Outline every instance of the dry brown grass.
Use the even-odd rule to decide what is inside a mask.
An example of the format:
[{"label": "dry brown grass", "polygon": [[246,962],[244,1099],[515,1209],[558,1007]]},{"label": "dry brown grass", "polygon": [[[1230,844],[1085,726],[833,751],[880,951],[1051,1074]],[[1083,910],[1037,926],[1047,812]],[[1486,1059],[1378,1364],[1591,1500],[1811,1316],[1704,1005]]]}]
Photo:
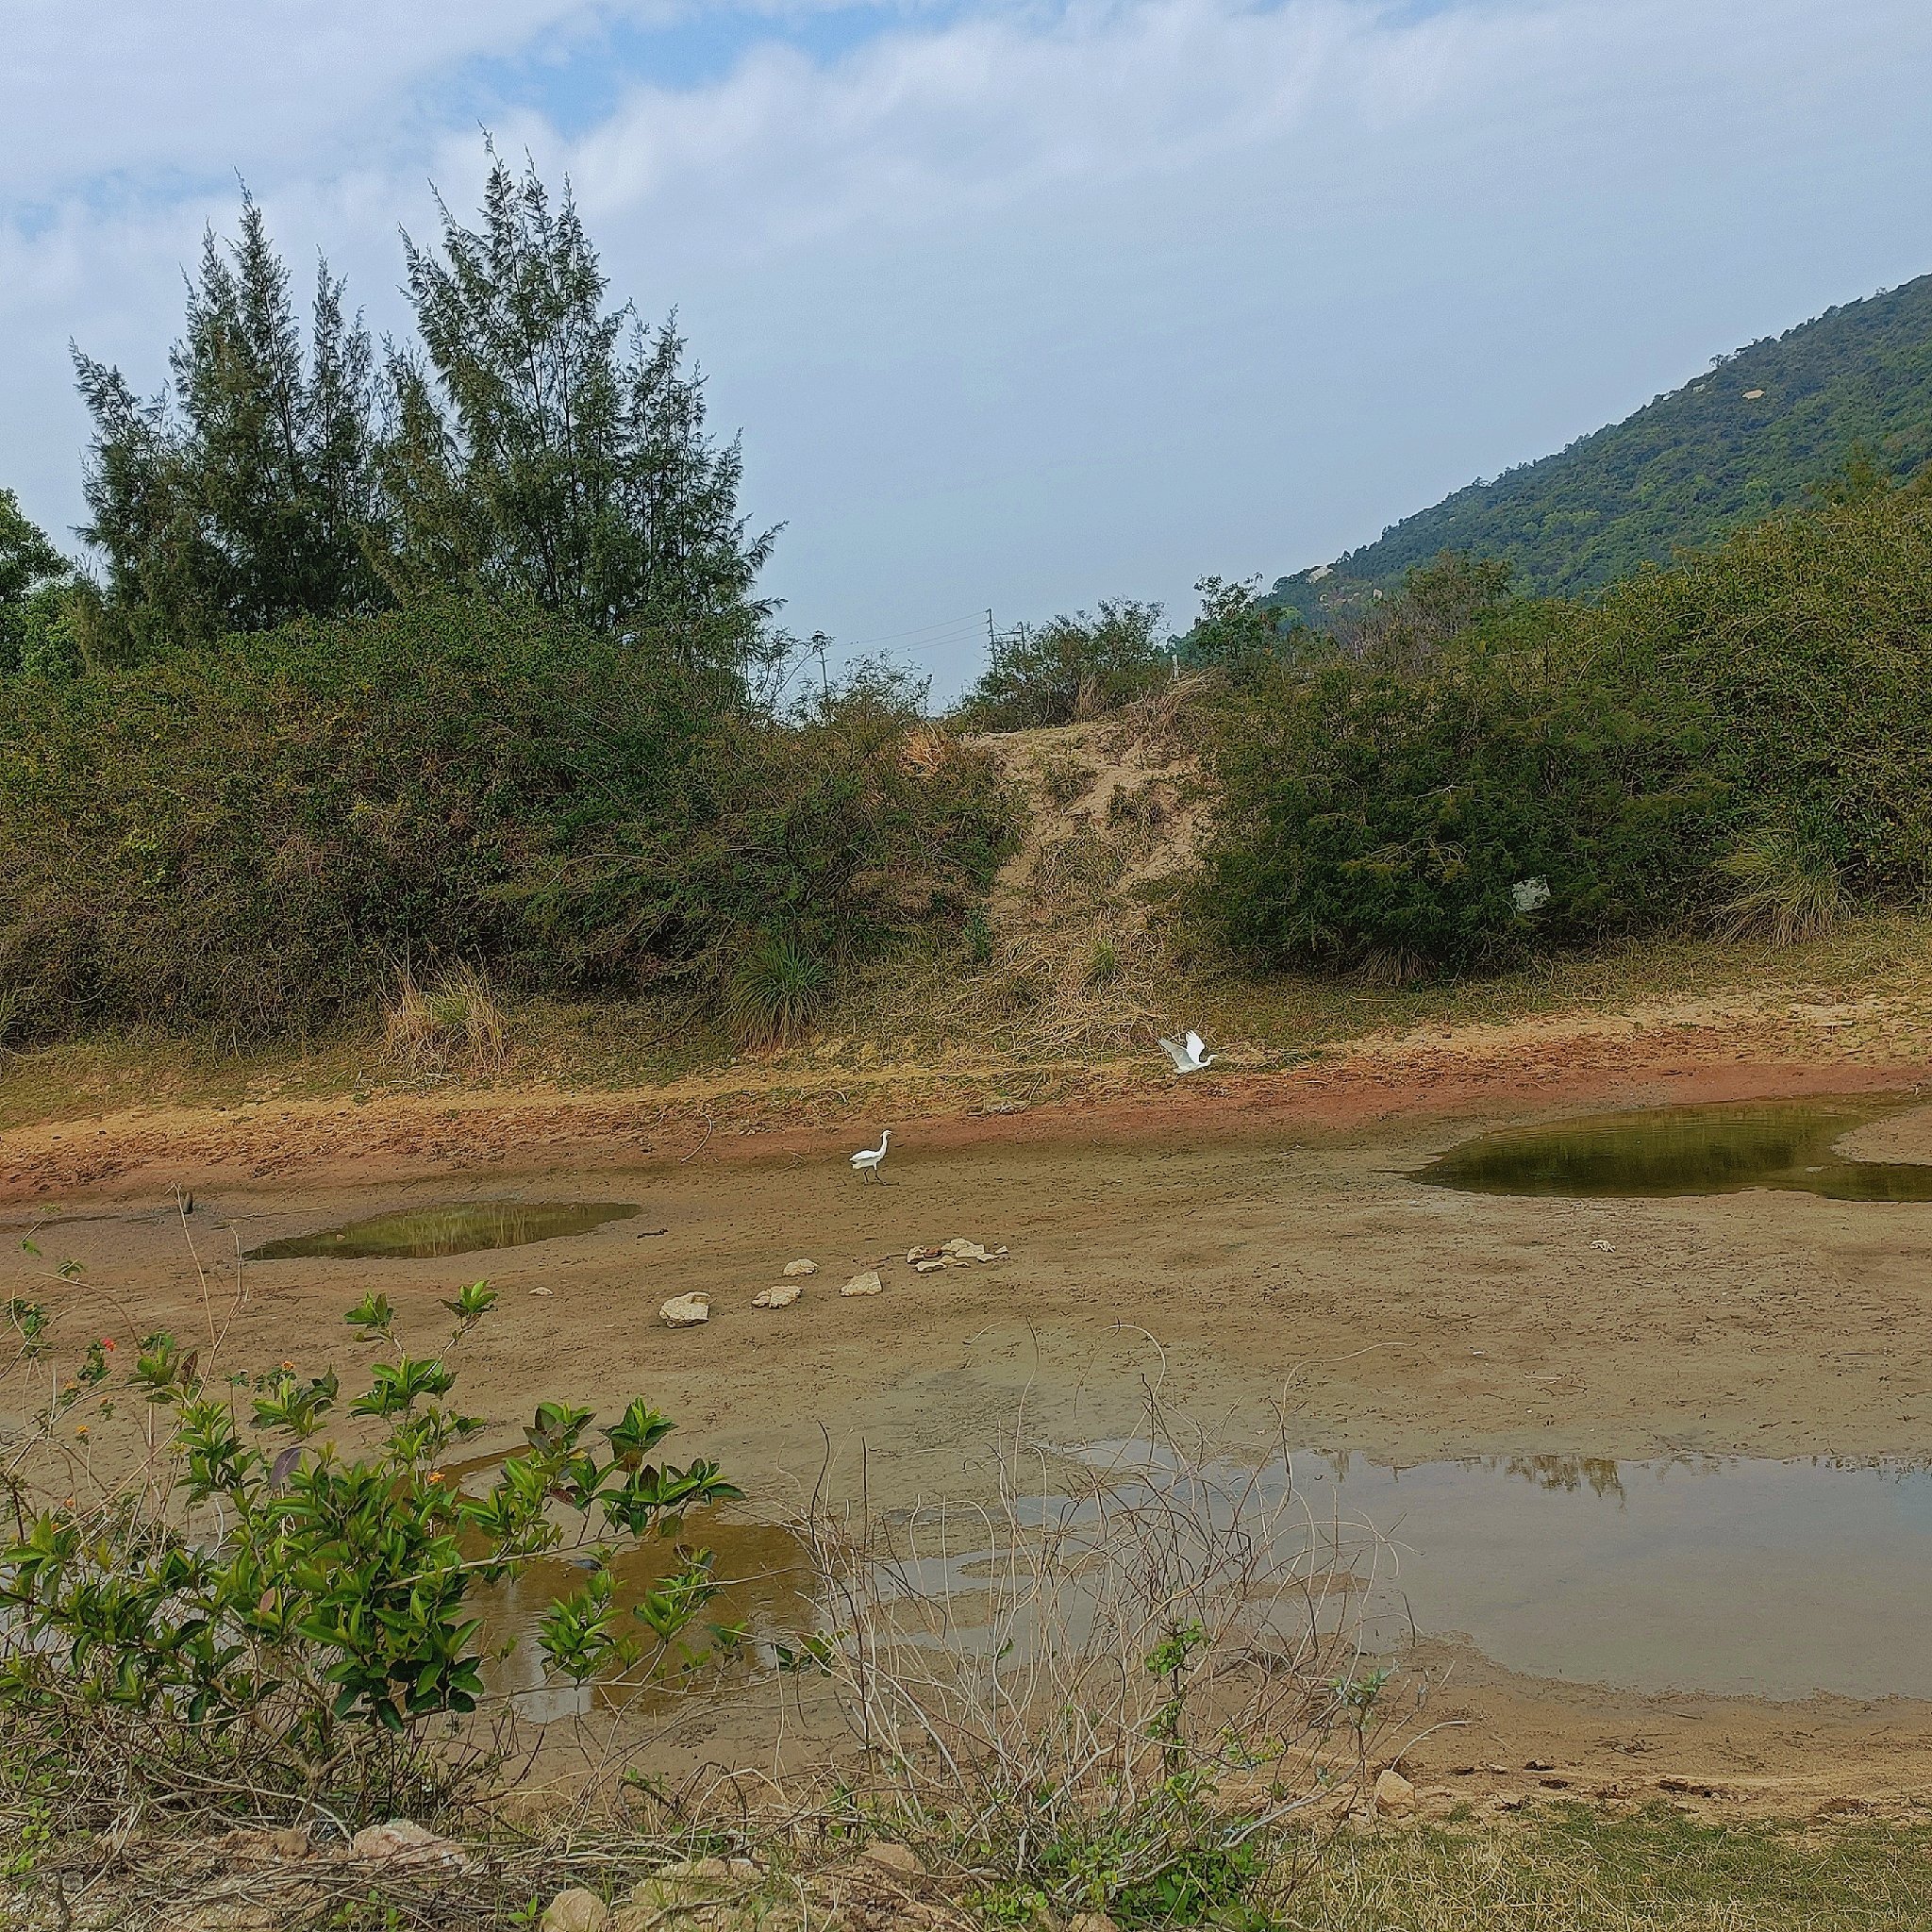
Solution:
[{"label": "dry brown grass", "polygon": [[426,989],[420,987],[407,964],[400,970],[397,991],[386,1013],[384,1058],[415,1073],[445,1074],[454,1068],[479,1077],[503,1073],[508,1058],[508,1034],[504,1012],[486,976],[463,961],[441,969]]}]

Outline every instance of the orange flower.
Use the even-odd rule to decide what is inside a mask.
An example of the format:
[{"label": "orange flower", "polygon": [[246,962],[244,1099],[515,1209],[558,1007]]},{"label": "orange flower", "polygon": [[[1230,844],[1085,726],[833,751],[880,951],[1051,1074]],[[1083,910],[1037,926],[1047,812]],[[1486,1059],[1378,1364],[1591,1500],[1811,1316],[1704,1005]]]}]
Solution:
[{"label": "orange flower", "polygon": [[115,1349],[116,1345],[112,1338],[108,1336],[102,1336],[100,1340],[100,1344],[104,1349],[111,1352]]}]

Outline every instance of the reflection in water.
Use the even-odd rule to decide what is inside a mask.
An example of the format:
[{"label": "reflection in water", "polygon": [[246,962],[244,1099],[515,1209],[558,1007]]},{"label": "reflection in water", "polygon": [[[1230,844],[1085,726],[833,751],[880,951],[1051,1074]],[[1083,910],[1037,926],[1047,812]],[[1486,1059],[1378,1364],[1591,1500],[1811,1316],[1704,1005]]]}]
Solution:
[{"label": "reflection in water", "polygon": [[1580,1197],[1663,1196],[1726,1193],[1751,1188],[1807,1191],[1832,1199],[1874,1202],[1932,1202],[1932,1163],[1852,1160],[1834,1153],[1835,1142],[1855,1127],[1922,1102],[1919,1096],[1894,1096],[1672,1108],[1594,1117],[1485,1135],[1457,1146],[1416,1173],[1418,1181],[1476,1193]]},{"label": "reflection in water", "polygon": [[322,1257],[349,1259],[427,1258],[525,1244],[588,1232],[610,1221],[634,1217],[640,1210],[636,1204],[614,1202],[532,1203],[510,1201],[472,1201],[400,1210],[306,1235],[273,1241],[249,1252],[248,1259],[270,1260]]},{"label": "reflection in water", "polygon": [[[683,1565],[683,1548],[711,1550],[718,1592],[683,1635],[656,1682],[599,1682],[577,1688],[562,1677],[546,1677],[536,1639],[539,1622],[554,1604],[580,1587],[592,1559],[585,1553],[555,1553],[528,1563],[518,1577],[477,1589],[471,1602],[484,1624],[477,1642],[492,1662],[485,1674],[491,1690],[512,1693],[523,1715],[541,1721],[579,1714],[592,1707],[617,1708],[667,1693],[699,1676],[708,1689],[728,1678],[749,1676],[761,1665],[760,1641],[795,1638],[817,1627],[808,1557],[796,1534],[780,1525],[725,1520],[715,1511],[696,1511],[688,1516],[677,1542],[653,1538],[613,1555],[614,1604],[625,1611]],[[743,1633],[743,1643],[717,1644],[712,1629]],[[640,1622],[635,1631],[649,1646],[650,1631]]]},{"label": "reflection in water", "polygon": [[[1237,1496],[1249,1486],[1293,1506],[1279,1518],[1300,1541],[1291,1555],[1324,1631],[1357,1620],[1368,1657],[1397,1662],[1416,1638],[1460,1638],[1505,1668],[1534,1676],[1639,1689],[1797,1698],[1818,1693],[1932,1698],[1932,1648],[1915,1640],[1932,1587],[1932,1470],[1898,1462],[1787,1462],[1685,1455],[1642,1462],[1541,1453],[1389,1467],[1361,1457],[1307,1453],[1261,1468],[1215,1464],[1205,1495]],[[582,1581],[586,1558],[559,1553],[477,1594],[491,1684],[538,1720],[654,1702],[687,1683],[745,1682],[773,1662],[774,1646],[825,1628],[806,1549],[792,1530],[708,1513],[689,1517],[680,1540],[713,1550],[722,1589],[702,1624],[743,1627],[749,1641],[657,1684],[546,1682],[534,1635],[539,1618]],[[953,1532],[892,1566],[909,1586],[969,1603],[1005,1565],[985,1545],[986,1520],[968,1510],[952,1513]],[[1147,1443],[1105,1442],[1075,1452],[1125,1504],[1150,1486]],[[680,1562],[674,1544],[652,1540],[616,1557],[617,1602],[627,1607]],[[1093,1497],[1046,1493],[1019,1502],[1022,1524],[1067,1525],[1095,1511]],[[1088,1610],[1067,1599],[1056,1610],[1077,1625]],[[974,1627],[962,1622],[946,1641],[972,1645]]]},{"label": "reflection in water", "polygon": [[[1645,1461],[1540,1455],[1435,1462],[1400,1468],[1308,1453],[1262,1472],[1262,1482],[1294,1491],[1311,1532],[1311,1549],[1354,1570],[1370,1651],[1395,1657],[1411,1637],[1463,1637],[1498,1664],[1533,1675],[1628,1687],[1792,1698],[1816,1693],[1932,1698],[1932,1648],[1915,1640],[1932,1587],[1932,1470],[1893,1460],[1853,1464],[1685,1457]],[[1127,1483],[1144,1444],[1100,1444],[1081,1457]]]}]

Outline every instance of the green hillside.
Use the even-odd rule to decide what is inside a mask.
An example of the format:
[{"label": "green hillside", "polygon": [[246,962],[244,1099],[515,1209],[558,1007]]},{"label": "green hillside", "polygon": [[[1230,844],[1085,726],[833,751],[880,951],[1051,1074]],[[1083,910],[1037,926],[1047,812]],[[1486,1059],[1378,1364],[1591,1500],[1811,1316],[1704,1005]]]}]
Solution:
[{"label": "green hillside", "polygon": [[1932,275],[1891,291],[1838,308],[1781,337],[1754,343],[1616,425],[1586,436],[1557,454],[1468,487],[1386,530],[1381,538],[1326,567],[1277,580],[1271,599],[1315,621],[1344,608],[1369,587],[1386,587],[1446,549],[1508,559],[1522,587],[1546,595],[1585,593],[1684,547],[1695,547],[1801,500],[1807,487],[1840,467],[1861,444],[1890,473],[1903,475],[1932,458]]}]

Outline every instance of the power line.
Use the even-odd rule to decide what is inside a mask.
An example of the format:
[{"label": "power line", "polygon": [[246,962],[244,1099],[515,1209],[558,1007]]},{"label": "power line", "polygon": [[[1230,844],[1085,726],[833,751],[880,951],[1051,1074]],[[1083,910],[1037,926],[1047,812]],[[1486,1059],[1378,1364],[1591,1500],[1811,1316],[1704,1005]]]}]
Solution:
[{"label": "power line", "polygon": [[976,632],[981,621],[981,613],[975,612],[968,616],[950,619],[856,641],[847,648],[862,649],[912,637],[922,637],[930,632],[948,631],[971,625]]}]

